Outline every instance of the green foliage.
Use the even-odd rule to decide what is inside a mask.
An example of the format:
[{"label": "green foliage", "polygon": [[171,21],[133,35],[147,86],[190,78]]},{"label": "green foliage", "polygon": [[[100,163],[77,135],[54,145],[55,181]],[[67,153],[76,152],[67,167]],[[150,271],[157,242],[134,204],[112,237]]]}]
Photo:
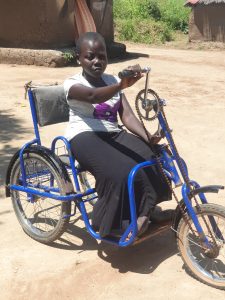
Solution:
[{"label": "green foliage", "polygon": [[187,7],[183,7],[183,0],[178,1],[174,0],[160,0],[160,9],[162,17],[162,21],[166,22],[172,29],[176,30],[180,30],[186,32],[188,28],[188,19],[190,11]]},{"label": "green foliage", "polygon": [[66,63],[70,63],[74,62],[75,58],[75,56],[74,52],[70,51],[67,51],[63,53],[63,58],[68,62]]},{"label": "green foliage", "polygon": [[161,19],[162,15],[161,16],[161,11],[159,6],[158,1],[154,0],[150,1],[145,1],[147,2],[146,5],[146,10],[148,14],[148,16],[153,18],[153,19],[157,21]]},{"label": "green foliage", "polygon": [[136,0],[114,0],[113,5],[114,13],[114,17],[120,19],[131,19],[136,18],[138,17],[140,13],[139,9],[139,5],[136,3],[140,2]]},{"label": "green foliage", "polygon": [[157,22],[153,20],[150,20],[150,21],[146,19],[141,21],[139,19],[127,20],[118,19],[116,25],[116,29],[119,36],[121,40],[129,40],[135,42],[145,43],[149,44],[154,43],[158,44],[160,43],[164,43],[167,41],[171,41],[172,39],[172,33],[171,31],[165,23],[161,22]]},{"label": "green foliage", "polygon": [[183,6],[184,2],[183,0],[114,0],[114,17],[119,39],[133,40],[132,41],[151,43],[160,42],[164,42],[172,39],[172,30],[179,30],[185,33],[188,33],[188,18],[190,10]]}]

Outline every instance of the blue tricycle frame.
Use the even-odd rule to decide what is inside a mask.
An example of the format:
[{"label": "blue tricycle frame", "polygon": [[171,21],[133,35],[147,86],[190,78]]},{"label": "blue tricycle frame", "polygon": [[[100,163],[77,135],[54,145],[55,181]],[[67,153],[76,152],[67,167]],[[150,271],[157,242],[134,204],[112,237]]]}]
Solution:
[{"label": "blue tricycle frame", "polygon": [[[170,154],[166,144],[159,145],[159,157],[136,165],[130,172],[128,178],[128,186],[130,210],[130,223],[119,238],[102,238],[93,228],[90,222],[86,207],[86,203],[92,201],[96,196],[95,187],[87,188],[85,192],[82,192],[78,178],[79,173],[84,172],[77,164],[72,154],[70,144],[66,138],[62,136],[58,136],[53,139],[50,149],[42,146],[39,129],[40,121],[40,111],[38,114],[38,97],[37,92],[40,88],[29,83],[27,90],[33,123],[35,138],[24,145],[13,157],[8,168],[6,180],[6,193],[9,197],[10,191],[17,191],[26,193],[27,197],[27,201],[32,202],[35,197],[46,197],[57,201],[68,202],[74,201],[75,205],[79,210],[81,214],[87,230],[93,238],[123,247],[130,245],[136,240],[137,234],[137,218],[135,202],[134,183],[135,177],[139,170],[156,165],[160,162],[163,168],[163,171],[175,187],[180,187],[182,192],[182,200],[175,210],[172,226],[175,232],[182,217],[181,206],[188,218],[192,220],[196,234],[201,238],[203,244],[210,249],[212,247],[210,239],[204,232],[197,216],[197,212],[191,199],[194,195],[198,195],[202,204],[207,204],[205,193],[216,193],[225,187],[218,185],[212,185],[201,187],[196,181],[189,179],[188,169],[186,163],[179,155],[176,149],[172,136],[161,108],[157,114],[158,122],[170,148]],[[35,186],[31,186],[29,182],[29,176],[26,172],[24,161],[24,155],[33,149],[50,158],[54,155],[54,159],[60,162],[59,165],[62,167],[60,175],[64,182],[70,182],[68,171],[69,169],[74,182],[73,186],[69,184],[66,195],[57,194],[57,190],[54,186],[54,182],[51,186]],[[67,151],[68,159],[67,165],[61,163],[60,159],[55,154],[56,146],[58,141],[62,141]],[[10,179],[12,175],[13,166],[19,158],[21,174],[20,184],[11,184]],[[214,231],[219,232],[220,239],[224,244],[224,239],[216,224],[215,220],[211,218],[210,221]],[[148,90],[148,84],[146,78],[146,86],[143,92],[146,96],[150,90]],[[159,99],[158,105],[162,108],[165,104],[165,100]],[[75,214],[75,212],[63,216],[63,218],[69,218]],[[205,283],[213,285],[210,281]]]}]

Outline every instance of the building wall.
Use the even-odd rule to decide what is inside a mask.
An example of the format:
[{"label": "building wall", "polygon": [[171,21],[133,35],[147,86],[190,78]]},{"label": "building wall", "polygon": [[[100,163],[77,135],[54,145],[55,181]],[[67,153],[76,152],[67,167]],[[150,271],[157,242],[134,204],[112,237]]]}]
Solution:
[{"label": "building wall", "polygon": [[225,4],[221,3],[222,4],[200,5],[193,8],[190,16],[189,25],[189,37],[190,41],[198,40],[205,41],[214,41],[225,42]]},{"label": "building wall", "polygon": [[90,0],[86,3],[88,3],[92,16],[95,22],[97,32],[98,32],[105,38],[106,42],[110,44],[114,39],[114,35],[113,16],[113,0],[94,0],[90,1]]},{"label": "building wall", "polygon": [[50,48],[59,48],[74,45],[74,0],[9,0],[0,1],[0,47],[34,48],[33,49],[41,48],[45,49]]}]

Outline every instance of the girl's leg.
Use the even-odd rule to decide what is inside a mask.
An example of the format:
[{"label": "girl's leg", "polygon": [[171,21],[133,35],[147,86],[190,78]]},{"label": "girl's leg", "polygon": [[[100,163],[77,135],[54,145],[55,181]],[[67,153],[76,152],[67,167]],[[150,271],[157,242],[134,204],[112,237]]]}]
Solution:
[{"label": "girl's leg", "polygon": [[85,132],[75,137],[71,142],[72,152],[83,168],[91,172],[96,180],[96,190],[98,194],[98,200],[94,207],[92,217],[92,225],[99,230],[100,234],[102,237],[110,234],[112,228],[117,228],[121,225],[122,219],[122,208],[124,199],[128,200],[127,185],[127,178],[129,171],[129,157],[121,153],[110,144],[113,134],[103,133]]},{"label": "girl's leg", "polygon": [[[148,146],[144,142],[138,138],[125,132],[109,134],[110,133],[103,133],[85,132],[75,137],[71,142],[72,150],[75,156],[82,166],[92,173],[96,179],[96,189],[98,193],[99,199],[94,208],[93,215],[93,225],[99,229],[101,236],[108,235],[113,227],[121,223],[123,219],[130,219],[127,183],[127,178],[130,171],[136,164],[147,159],[151,159],[152,153]],[[154,169],[147,172],[142,170],[135,179],[135,191],[137,211],[138,216],[144,216],[148,215],[151,208],[155,206],[158,198],[157,192],[151,182],[155,180],[157,173]]]},{"label": "girl's leg", "polygon": [[[128,152],[130,151],[130,155],[135,159],[137,163],[139,163],[145,160],[151,160],[154,155],[148,144],[138,137],[123,130],[115,139],[118,144],[117,147],[124,147],[122,151]],[[146,191],[150,186],[149,181],[153,185],[153,189],[156,193],[157,197],[156,204],[161,203],[159,202],[170,200],[172,197],[171,191],[167,183],[161,174],[161,173],[157,166],[154,167],[146,168],[145,167],[144,172],[146,172],[148,178],[146,182],[146,176],[141,176],[141,182],[138,186],[136,190],[135,196],[137,196],[140,191],[140,185],[143,184],[143,190],[141,191],[142,195],[146,195]],[[171,220],[174,212],[173,210],[169,209],[163,211],[158,207],[159,208],[155,210],[151,210],[151,215],[150,220],[155,223]],[[146,215],[146,210],[140,207],[138,214],[139,216]],[[147,208],[146,203],[149,203],[149,198],[146,202],[146,196],[143,202]]]},{"label": "girl's leg", "polygon": [[[114,138],[116,144],[114,146],[122,151],[127,153],[136,163],[140,163],[147,160],[151,160],[155,155],[155,154],[147,143],[140,138],[134,135],[129,133],[124,130]],[[164,201],[171,200],[171,192],[165,180],[162,176],[157,166],[146,168],[145,167],[144,171],[147,175],[148,179],[148,183],[150,181],[157,195],[157,203]],[[146,185],[146,182],[143,184]]]}]

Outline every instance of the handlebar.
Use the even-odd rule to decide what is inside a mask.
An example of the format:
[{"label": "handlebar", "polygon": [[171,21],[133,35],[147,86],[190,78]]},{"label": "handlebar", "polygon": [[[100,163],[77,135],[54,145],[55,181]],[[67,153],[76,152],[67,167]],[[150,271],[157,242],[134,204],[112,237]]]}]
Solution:
[{"label": "handlebar", "polygon": [[131,69],[126,69],[118,73],[118,77],[121,79],[126,77],[130,77],[134,76],[134,74],[138,72],[139,73],[148,73],[152,70],[151,69],[150,67],[146,67],[142,68],[138,65],[134,65],[136,66],[131,67]]}]

